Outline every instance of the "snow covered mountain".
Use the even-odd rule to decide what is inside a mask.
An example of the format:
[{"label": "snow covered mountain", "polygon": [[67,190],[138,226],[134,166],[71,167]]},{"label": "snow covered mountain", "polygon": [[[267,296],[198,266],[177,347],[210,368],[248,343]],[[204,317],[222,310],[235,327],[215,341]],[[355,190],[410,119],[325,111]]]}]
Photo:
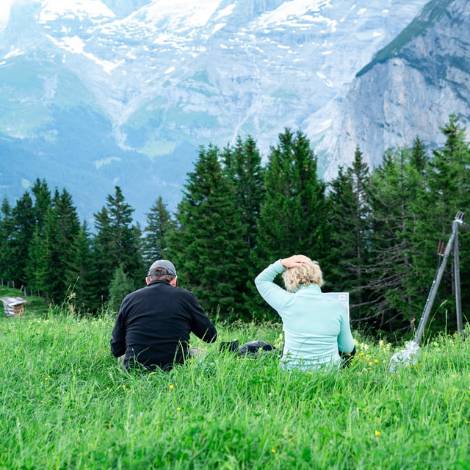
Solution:
[{"label": "snow covered mountain", "polygon": [[373,61],[359,71],[345,98],[338,99],[330,109],[330,115],[336,116],[333,127],[326,134],[321,146],[329,156],[326,177],[335,175],[338,164],[346,164],[352,161],[355,147],[359,145],[372,166],[379,164],[386,149],[412,143],[418,134],[430,147],[443,143],[444,139],[440,129],[447,121],[450,114],[456,114],[470,136],[470,2],[466,0],[431,0],[415,20],[385,48],[378,52]]},{"label": "snow covered mountain", "polygon": [[[252,133],[265,151],[285,126],[302,127],[320,144],[334,123],[328,110],[346,91],[355,74],[370,61],[376,52],[394,38],[419,12],[426,0],[356,0],[150,0],[8,0],[0,9],[0,194],[14,197],[37,176],[45,177],[53,184],[64,185],[71,189],[83,214],[90,215],[103,201],[113,184],[120,183],[140,216],[160,193],[174,206],[180,195],[180,188],[200,144],[211,142],[224,145],[240,134]],[[326,152],[322,167],[329,166]]]}]

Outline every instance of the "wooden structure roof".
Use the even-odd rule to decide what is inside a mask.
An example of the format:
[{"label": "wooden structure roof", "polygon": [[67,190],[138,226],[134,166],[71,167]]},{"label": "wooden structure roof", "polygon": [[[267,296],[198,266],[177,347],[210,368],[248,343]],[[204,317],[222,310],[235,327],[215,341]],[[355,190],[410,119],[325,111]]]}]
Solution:
[{"label": "wooden structure roof", "polygon": [[8,316],[23,315],[25,308],[26,300],[20,297],[2,297],[0,299],[2,302],[4,307],[5,315]]}]

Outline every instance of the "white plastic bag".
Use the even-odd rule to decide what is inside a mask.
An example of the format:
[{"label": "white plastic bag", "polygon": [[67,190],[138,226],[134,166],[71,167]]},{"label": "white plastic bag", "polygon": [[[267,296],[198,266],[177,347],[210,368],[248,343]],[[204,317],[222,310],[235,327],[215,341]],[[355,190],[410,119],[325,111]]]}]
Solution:
[{"label": "white plastic bag", "polygon": [[418,343],[413,340],[406,343],[404,349],[395,353],[390,360],[390,364],[389,368],[391,372],[395,372],[400,366],[407,366],[415,364],[417,362],[420,349]]}]

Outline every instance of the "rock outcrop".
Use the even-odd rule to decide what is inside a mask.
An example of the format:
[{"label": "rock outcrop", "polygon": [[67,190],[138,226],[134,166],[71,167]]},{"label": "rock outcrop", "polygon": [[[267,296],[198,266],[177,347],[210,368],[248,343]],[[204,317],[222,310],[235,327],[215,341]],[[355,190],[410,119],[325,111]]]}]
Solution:
[{"label": "rock outcrop", "polygon": [[470,132],[470,3],[466,0],[432,0],[424,8],[420,15],[399,35],[375,56],[374,60],[358,73],[346,98],[337,101],[331,111],[335,121],[322,143],[323,149],[331,155],[326,174],[330,177],[336,173],[339,164],[347,164],[352,161],[355,145],[360,146],[372,166],[381,163],[385,149],[393,147],[410,145],[416,136],[420,136],[431,148],[441,143],[443,139],[440,129],[446,122],[450,114],[456,114]]}]

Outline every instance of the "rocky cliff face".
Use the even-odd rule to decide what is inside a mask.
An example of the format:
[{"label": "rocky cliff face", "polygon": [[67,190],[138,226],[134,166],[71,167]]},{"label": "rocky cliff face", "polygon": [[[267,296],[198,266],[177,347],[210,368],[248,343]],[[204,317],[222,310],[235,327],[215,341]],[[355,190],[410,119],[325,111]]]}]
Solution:
[{"label": "rocky cliff face", "polygon": [[372,165],[380,164],[386,148],[409,145],[418,134],[431,148],[442,141],[440,130],[451,113],[457,114],[470,132],[470,3],[466,0],[433,0],[425,6],[422,12],[398,37],[376,55],[373,61],[359,72],[345,99],[337,101],[333,110],[336,120],[334,127],[322,144],[332,155],[327,172],[327,176],[334,176],[338,164],[351,162],[356,144],[360,146]]},{"label": "rocky cliff face", "polygon": [[[285,126],[308,128],[312,136],[321,135],[333,122],[327,110],[360,69],[415,16],[426,0],[308,0],[13,0],[13,7],[0,13],[0,195],[16,196],[37,176],[45,177],[53,184],[67,186],[76,197],[82,214],[89,214],[97,208],[115,183],[121,184],[140,214],[150,205],[149,199],[161,194],[174,206],[180,195],[179,191],[199,145],[211,141],[222,146],[239,134],[252,133],[265,151]],[[322,119],[310,120],[312,111],[324,113]]]}]

